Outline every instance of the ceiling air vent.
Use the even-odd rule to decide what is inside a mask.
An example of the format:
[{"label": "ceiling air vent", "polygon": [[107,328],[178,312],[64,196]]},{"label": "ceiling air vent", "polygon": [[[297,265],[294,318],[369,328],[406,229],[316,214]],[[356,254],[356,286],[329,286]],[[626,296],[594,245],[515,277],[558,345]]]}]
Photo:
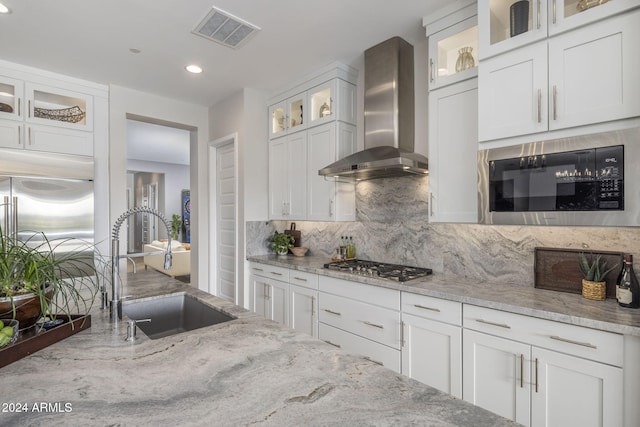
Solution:
[{"label": "ceiling air vent", "polygon": [[192,32],[195,34],[234,49],[239,47],[247,41],[251,36],[261,29],[260,28],[236,17],[220,9],[214,7],[211,11],[197,26]]}]

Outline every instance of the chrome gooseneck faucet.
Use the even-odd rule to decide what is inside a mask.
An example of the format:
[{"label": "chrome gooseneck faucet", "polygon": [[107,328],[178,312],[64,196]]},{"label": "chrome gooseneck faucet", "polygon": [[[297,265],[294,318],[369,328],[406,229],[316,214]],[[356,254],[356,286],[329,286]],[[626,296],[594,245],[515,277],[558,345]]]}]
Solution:
[{"label": "chrome gooseneck faucet", "polygon": [[[159,212],[153,209],[145,207],[136,207],[128,210],[119,217],[114,224],[112,232],[111,275],[111,281],[112,293],[110,303],[110,318],[111,322],[116,323],[122,318],[122,301],[120,285],[119,266],[119,262],[121,258],[131,258],[151,255],[164,254],[164,269],[169,270],[172,266],[171,243],[171,228],[166,218]],[[139,213],[144,213],[151,214],[157,217],[162,221],[166,228],[168,237],[167,248],[163,251],[156,251],[122,255],[119,254],[119,235],[120,229],[124,221],[129,217]],[[102,292],[103,304],[104,309],[108,298],[106,291],[103,286]]]}]

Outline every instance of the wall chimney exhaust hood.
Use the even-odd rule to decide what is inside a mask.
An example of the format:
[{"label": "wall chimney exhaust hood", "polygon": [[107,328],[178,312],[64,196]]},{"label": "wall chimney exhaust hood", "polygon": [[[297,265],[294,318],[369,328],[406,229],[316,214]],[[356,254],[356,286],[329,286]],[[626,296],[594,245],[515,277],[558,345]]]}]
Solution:
[{"label": "wall chimney exhaust hood", "polygon": [[428,161],[426,157],[414,152],[414,121],[415,117],[414,106],[414,63],[413,46],[399,37],[394,37],[365,51],[364,138],[365,149],[335,162],[320,170],[318,175],[355,180],[364,180],[378,178],[402,176],[413,174],[423,175],[428,173]]}]

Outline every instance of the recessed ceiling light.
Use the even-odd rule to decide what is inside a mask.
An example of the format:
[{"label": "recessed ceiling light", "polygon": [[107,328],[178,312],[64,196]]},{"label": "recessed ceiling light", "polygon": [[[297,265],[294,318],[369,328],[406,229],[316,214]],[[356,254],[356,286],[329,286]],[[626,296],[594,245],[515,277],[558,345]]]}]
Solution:
[{"label": "recessed ceiling light", "polygon": [[134,54],[138,54],[141,53],[141,50],[137,48],[129,48],[129,51]]},{"label": "recessed ceiling light", "polygon": [[196,65],[192,64],[185,67],[186,70],[192,73],[197,74],[202,73],[202,68]]},{"label": "recessed ceiling light", "polygon": [[5,14],[6,14],[10,13],[10,9],[6,6],[4,4],[0,3],[0,13]]}]

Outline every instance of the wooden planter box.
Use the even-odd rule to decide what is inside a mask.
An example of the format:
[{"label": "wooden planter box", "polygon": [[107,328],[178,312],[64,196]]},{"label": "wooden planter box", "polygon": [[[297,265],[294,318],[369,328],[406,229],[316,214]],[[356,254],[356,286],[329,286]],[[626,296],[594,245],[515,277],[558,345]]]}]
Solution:
[{"label": "wooden planter box", "polygon": [[57,315],[56,318],[65,320],[65,323],[46,331],[41,329],[39,332],[36,326],[27,331],[21,331],[17,341],[13,344],[0,349],[0,368],[5,366],[40,350],[81,331],[90,328],[91,324],[91,315],[73,315],[69,316],[63,315]]}]

